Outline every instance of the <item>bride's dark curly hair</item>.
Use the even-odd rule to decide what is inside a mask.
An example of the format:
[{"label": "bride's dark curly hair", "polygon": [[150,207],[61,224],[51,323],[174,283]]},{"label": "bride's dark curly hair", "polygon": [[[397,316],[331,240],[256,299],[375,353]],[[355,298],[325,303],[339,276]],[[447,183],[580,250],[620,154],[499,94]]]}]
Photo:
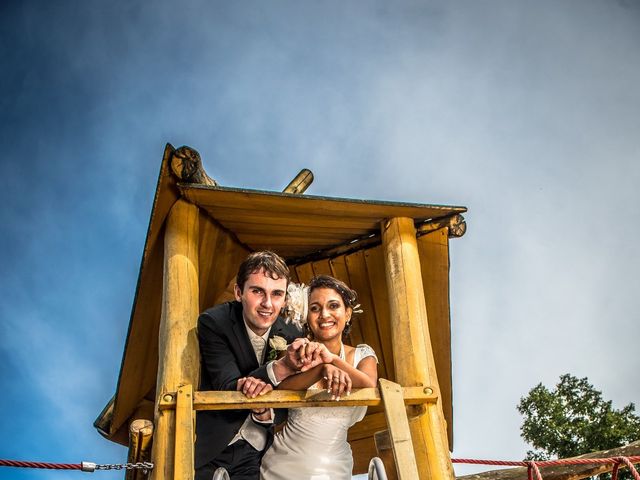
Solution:
[{"label": "bride's dark curly hair", "polygon": [[[320,288],[327,288],[336,291],[342,299],[345,307],[353,309],[358,305],[356,291],[347,286],[344,282],[328,275],[319,275],[311,279],[308,286],[309,287],[308,294],[310,295],[313,290]],[[347,322],[341,336],[345,338],[349,335],[352,325],[354,312],[352,312],[351,320]],[[311,333],[308,328],[308,324],[305,324],[305,333],[308,337]]]}]

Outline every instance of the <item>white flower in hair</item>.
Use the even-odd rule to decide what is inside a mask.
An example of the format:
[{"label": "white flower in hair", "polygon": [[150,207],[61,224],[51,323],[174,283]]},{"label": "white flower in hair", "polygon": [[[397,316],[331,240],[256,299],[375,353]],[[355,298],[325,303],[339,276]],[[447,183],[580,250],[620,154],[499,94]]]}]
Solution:
[{"label": "white flower in hair", "polygon": [[309,287],[303,283],[299,284],[294,283],[290,283],[287,288],[287,297],[286,318],[287,322],[291,322],[302,329],[303,325],[307,323],[308,303],[308,295]]}]

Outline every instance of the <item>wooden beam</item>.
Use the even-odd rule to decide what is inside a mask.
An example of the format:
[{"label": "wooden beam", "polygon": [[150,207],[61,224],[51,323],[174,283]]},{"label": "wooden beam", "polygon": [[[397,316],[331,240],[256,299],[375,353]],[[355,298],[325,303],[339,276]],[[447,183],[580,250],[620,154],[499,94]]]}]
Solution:
[{"label": "wooden beam", "polygon": [[443,228],[447,228],[448,236],[454,238],[462,237],[466,232],[466,222],[462,214],[455,214],[450,216],[434,220],[427,221],[416,226],[417,230],[417,235],[420,236]]},{"label": "wooden beam", "polygon": [[[130,440],[127,463],[132,463],[145,462],[149,461],[150,452],[150,448],[153,432],[153,424],[150,420],[144,419],[136,419],[131,422],[129,429],[129,442]],[[141,470],[137,469],[126,470],[125,476],[125,480],[143,480],[147,477]]]},{"label": "wooden beam", "polygon": [[214,186],[218,183],[207,175],[203,167],[200,155],[195,149],[187,146],[182,146],[175,150],[172,155],[170,161],[171,170],[175,177],[181,182]]},{"label": "wooden beam", "polygon": [[[410,218],[393,218],[382,223],[382,237],[387,285],[390,307],[395,372],[397,382],[404,386],[431,386],[438,395],[439,391],[433,352],[430,341],[426,307],[414,221]],[[441,401],[434,404],[428,404],[421,408],[425,414],[410,424],[413,442],[420,480],[452,480],[454,476],[449,454],[446,428]]]},{"label": "wooden beam", "polygon": [[[196,332],[196,324],[199,311],[198,302],[199,295],[198,276],[198,238],[199,228],[198,207],[183,200],[178,200],[171,209],[166,224],[165,236],[162,310],[159,331],[159,348],[156,407],[169,392],[175,392],[185,384],[196,385],[199,379],[199,355]],[[152,460],[155,465],[150,480],[174,480],[175,435],[175,411],[157,409],[155,416],[155,430],[152,454]]]},{"label": "wooden beam", "polygon": [[[544,480],[578,480],[589,477],[612,471],[614,464],[590,464],[588,465],[571,465],[540,467],[541,474]],[[513,468],[488,471],[476,474],[468,475],[457,477],[457,480],[528,480],[527,467],[517,467]],[[607,450],[594,452],[571,458],[576,459],[585,459],[640,456],[640,441],[636,441],[625,446]]]},{"label": "wooden beam", "polygon": [[[220,410],[264,408],[268,407],[279,408],[294,408],[316,406],[376,406],[382,404],[382,399],[377,388],[352,389],[351,395],[343,397],[340,401],[331,400],[331,395],[325,391],[307,391],[277,390],[256,398],[247,398],[241,392],[225,391],[197,391],[193,393],[193,410]],[[429,388],[419,387],[406,387],[402,389],[402,395],[406,405],[420,405],[426,403],[435,403],[438,399]],[[158,407],[161,411],[174,409],[176,405],[176,392],[165,393],[160,400]]]},{"label": "wooden beam", "polygon": [[283,193],[300,194],[304,193],[313,181],[314,177],[312,171],[306,168],[301,170],[291,182],[287,185],[283,191]]},{"label": "wooden beam", "polygon": [[195,433],[194,424],[193,393],[191,385],[185,385],[178,389],[176,396],[176,425],[175,448],[174,479],[194,480],[194,451]]}]

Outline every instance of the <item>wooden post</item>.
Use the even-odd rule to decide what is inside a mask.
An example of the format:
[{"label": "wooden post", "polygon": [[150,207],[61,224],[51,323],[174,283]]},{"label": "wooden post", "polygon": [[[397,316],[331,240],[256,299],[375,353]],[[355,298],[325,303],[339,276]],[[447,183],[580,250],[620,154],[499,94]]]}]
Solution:
[{"label": "wooden post", "polygon": [[[137,419],[131,422],[129,429],[129,449],[127,463],[136,463],[149,461],[149,448],[151,444],[153,429],[153,424],[150,420],[142,419]],[[132,469],[125,472],[125,480],[144,480],[145,476],[140,469]]]},{"label": "wooden post", "polygon": [[[151,480],[174,480],[175,439],[176,415],[174,410],[158,410],[159,401],[172,392],[176,392],[183,385],[197,385],[199,380],[199,355],[196,331],[198,313],[198,240],[199,228],[198,207],[183,200],[178,200],[173,206],[166,223],[164,261],[162,311],[159,332],[159,362],[158,367],[154,438],[152,452],[152,460],[154,464]],[[191,476],[175,480],[190,480]],[[192,437],[187,440],[193,442]]]},{"label": "wooden post", "polygon": [[[414,222],[409,218],[393,218],[382,223],[382,236],[386,276],[391,316],[394,364],[397,382],[404,386],[420,386],[433,389],[434,393],[439,394],[438,384],[433,353],[430,341],[426,308]],[[454,474],[449,454],[446,427],[440,398],[437,403],[424,405],[424,414],[409,422],[420,480],[453,480]]]}]

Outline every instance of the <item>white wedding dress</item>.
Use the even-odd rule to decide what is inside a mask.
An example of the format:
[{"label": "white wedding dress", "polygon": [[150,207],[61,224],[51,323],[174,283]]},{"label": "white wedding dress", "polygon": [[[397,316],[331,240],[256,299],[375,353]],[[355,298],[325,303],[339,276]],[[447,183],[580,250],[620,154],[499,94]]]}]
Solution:
[{"label": "white wedding dress", "polygon": [[[350,480],[352,475],[353,461],[351,449],[347,441],[347,433],[349,428],[364,417],[367,409],[363,407],[311,407],[290,409],[287,422],[282,430],[276,434],[272,445],[265,454],[262,460],[260,475],[261,480]],[[361,344],[356,347],[353,365],[357,366],[362,359],[371,356],[377,358],[372,348],[367,345]],[[344,360],[344,354],[342,350],[340,355]]]}]

